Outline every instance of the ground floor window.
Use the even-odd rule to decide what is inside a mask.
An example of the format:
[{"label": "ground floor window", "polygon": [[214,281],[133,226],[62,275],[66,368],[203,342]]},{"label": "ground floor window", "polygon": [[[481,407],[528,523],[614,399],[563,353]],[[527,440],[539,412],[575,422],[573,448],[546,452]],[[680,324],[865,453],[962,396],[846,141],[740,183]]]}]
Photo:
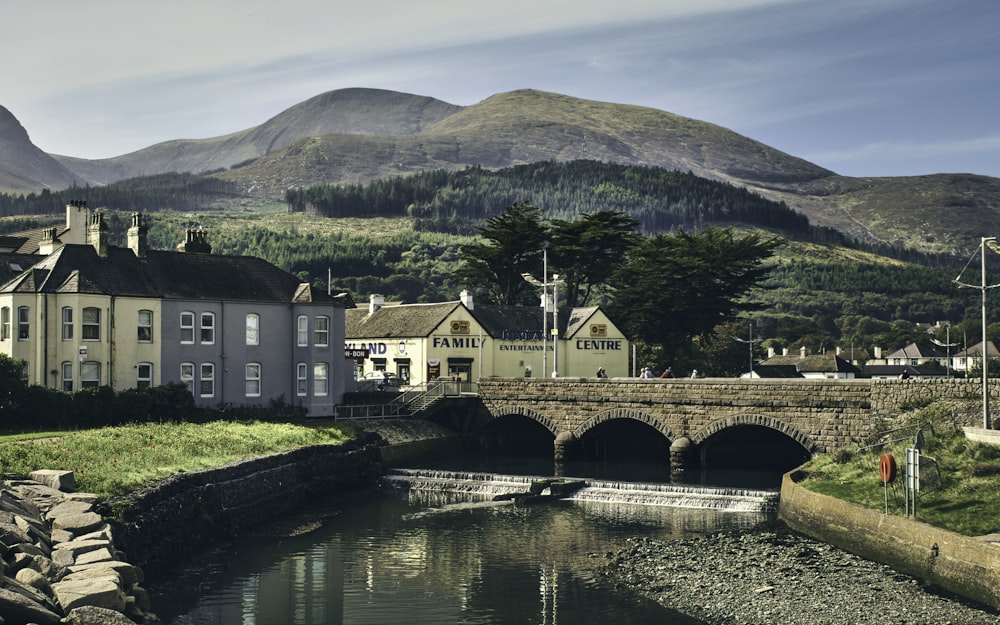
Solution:
[{"label": "ground floor window", "polygon": [[148,389],[152,387],[153,367],[152,363],[139,363],[137,366],[137,372],[136,389]]},{"label": "ground floor window", "polygon": [[73,392],[73,366],[72,362],[67,361],[62,363],[61,368],[61,389],[65,392]]},{"label": "ground floor window", "polygon": [[95,388],[100,386],[101,376],[101,363],[94,361],[84,361],[81,365],[80,375],[81,379],[80,384],[81,388]]}]

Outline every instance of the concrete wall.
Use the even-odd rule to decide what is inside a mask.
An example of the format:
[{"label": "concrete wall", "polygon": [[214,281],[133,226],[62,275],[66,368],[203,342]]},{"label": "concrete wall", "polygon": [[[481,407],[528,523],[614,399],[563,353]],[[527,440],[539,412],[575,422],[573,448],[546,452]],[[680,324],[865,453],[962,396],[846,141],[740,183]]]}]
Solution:
[{"label": "concrete wall", "polygon": [[130,562],[143,568],[148,578],[164,572],[219,542],[230,539],[246,529],[297,510],[309,503],[355,490],[374,487],[382,472],[377,435],[365,435],[342,445],[319,445],[244,461],[218,468],[176,475],[145,489],[111,501],[103,516],[112,517],[116,547],[126,553]]},{"label": "concrete wall", "polygon": [[795,471],[783,477],[778,518],[797,531],[873,561],[883,563],[932,585],[993,608],[1000,608],[1000,546],[978,539],[935,528],[905,517],[888,515],[807,490],[795,483]]}]

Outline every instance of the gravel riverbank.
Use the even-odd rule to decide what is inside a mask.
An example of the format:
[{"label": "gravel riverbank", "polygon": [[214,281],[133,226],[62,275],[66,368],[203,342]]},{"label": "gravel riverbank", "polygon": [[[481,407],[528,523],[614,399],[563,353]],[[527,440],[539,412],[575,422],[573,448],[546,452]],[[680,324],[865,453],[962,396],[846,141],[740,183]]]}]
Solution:
[{"label": "gravel riverbank", "polygon": [[742,533],[722,533],[696,539],[660,541],[639,538],[608,557],[602,571],[612,582],[658,601],[662,605],[713,625],[997,625],[1000,615],[930,592],[914,579],[821,542],[796,534],[778,523]]}]

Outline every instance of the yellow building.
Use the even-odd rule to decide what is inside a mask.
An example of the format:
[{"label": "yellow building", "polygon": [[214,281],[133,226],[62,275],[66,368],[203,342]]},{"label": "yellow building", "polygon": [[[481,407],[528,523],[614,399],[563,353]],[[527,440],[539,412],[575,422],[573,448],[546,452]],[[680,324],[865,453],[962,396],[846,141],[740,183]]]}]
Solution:
[{"label": "yellow building", "polygon": [[406,385],[418,385],[443,377],[456,378],[465,382],[474,382],[483,377],[551,377],[593,377],[602,366],[610,377],[628,376],[629,341],[599,307],[581,307],[558,311],[558,336],[551,332],[552,313],[543,313],[541,307],[475,305],[470,294],[464,290],[459,301],[424,304],[386,304],[382,296],[372,294],[368,308],[347,309],[345,323],[346,349],[363,352],[366,356],[356,360],[356,377],[361,378],[376,371],[396,373]]}]

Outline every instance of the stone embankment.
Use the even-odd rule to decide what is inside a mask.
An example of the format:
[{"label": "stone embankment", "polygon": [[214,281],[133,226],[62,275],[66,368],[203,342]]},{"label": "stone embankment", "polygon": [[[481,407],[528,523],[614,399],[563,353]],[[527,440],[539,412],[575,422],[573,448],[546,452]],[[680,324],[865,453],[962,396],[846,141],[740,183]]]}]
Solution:
[{"label": "stone embankment", "polygon": [[0,625],[38,624],[111,625],[160,622],[152,612],[148,595],[142,584],[144,579],[142,570],[128,563],[124,554],[116,550],[111,527],[94,509],[96,496],[75,492],[73,473],[61,471],[36,471],[26,480],[8,480],[0,491],[0,555],[3,559],[0,574]]},{"label": "stone embankment", "polygon": [[994,612],[931,592],[914,578],[824,543],[790,531],[780,523],[745,532],[723,533],[695,539],[662,541],[638,538],[607,557],[601,570],[625,591],[637,592],[675,611],[712,625],[996,625],[1000,617]]},{"label": "stone embankment", "polygon": [[76,493],[72,473],[61,471],[38,471],[27,480],[6,480],[0,488],[0,625],[126,625],[159,623],[142,585],[151,571],[163,573],[220,540],[231,538],[244,530],[279,517],[318,499],[374,486],[382,470],[379,448],[387,442],[376,434],[364,434],[342,445],[319,445],[237,462],[221,467],[176,475],[113,502],[98,502],[94,495]]}]

